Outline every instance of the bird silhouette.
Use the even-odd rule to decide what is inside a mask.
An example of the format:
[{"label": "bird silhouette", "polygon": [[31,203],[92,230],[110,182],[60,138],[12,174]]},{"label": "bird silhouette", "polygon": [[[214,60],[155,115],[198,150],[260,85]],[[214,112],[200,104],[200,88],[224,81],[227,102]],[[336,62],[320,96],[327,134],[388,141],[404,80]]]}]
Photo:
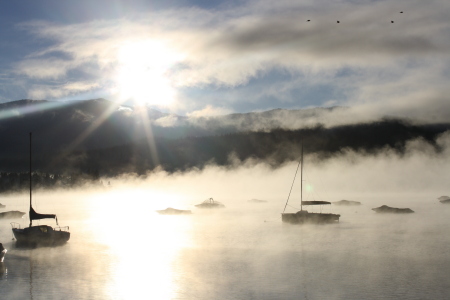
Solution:
[{"label": "bird silhouette", "polygon": [[307,20],[307,22],[310,22],[310,20]]},{"label": "bird silhouette", "polygon": [[402,13],[403,13],[403,11],[399,12]]},{"label": "bird silhouette", "polygon": [[391,23],[394,23],[394,21],[391,21]]},{"label": "bird silhouette", "polygon": [[340,23],[340,21],[337,21],[337,23]]}]

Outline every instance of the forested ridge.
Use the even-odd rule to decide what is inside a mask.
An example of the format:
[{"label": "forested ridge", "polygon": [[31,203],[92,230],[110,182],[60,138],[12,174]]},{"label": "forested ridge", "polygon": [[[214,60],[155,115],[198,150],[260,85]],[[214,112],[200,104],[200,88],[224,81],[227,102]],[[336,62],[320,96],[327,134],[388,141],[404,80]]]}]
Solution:
[{"label": "forested ridge", "polygon": [[[37,183],[49,186],[74,186],[83,181],[96,181],[100,178],[117,176],[124,173],[146,174],[156,168],[171,172],[201,169],[210,164],[232,167],[237,163],[250,160],[267,163],[275,169],[287,162],[299,160],[302,144],[306,154],[314,154],[315,159],[324,160],[351,151],[365,155],[373,155],[388,150],[400,156],[406,154],[408,142],[419,140],[429,145],[438,156],[441,151],[438,137],[450,129],[450,123],[436,124],[422,124],[395,118],[387,118],[372,122],[335,126],[325,126],[319,123],[295,129],[283,128],[274,116],[283,116],[293,122],[323,114],[328,114],[340,108],[321,108],[293,111],[275,110],[266,112],[228,115],[215,118],[199,119],[189,123],[185,117],[173,116],[152,110],[145,111],[149,123],[142,122],[141,113],[132,114],[128,109],[103,99],[73,102],[64,105],[47,101],[22,100],[0,105],[0,170],[4,186],[5,178],[19,178],[29,170],[29,132],[33,132],[33,172],[42,178],[37,177]],[[164,128],[159,122],[166,118],[175,119],[182,123]],[[8,179],[10,186],[22,188],[25,180]]]}]

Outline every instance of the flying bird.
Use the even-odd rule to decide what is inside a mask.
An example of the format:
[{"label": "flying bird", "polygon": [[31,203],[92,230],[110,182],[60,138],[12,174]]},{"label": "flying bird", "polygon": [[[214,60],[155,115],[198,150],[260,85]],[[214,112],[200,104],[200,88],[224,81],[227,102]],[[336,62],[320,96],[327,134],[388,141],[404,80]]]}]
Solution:
[{"label": "flying bird", "polygon": [[403,13],[403,11],[399,12],[402,13]]},{"label": "flying bird", "polygon": [[394,23],[394,21],[391,21],[391,23]]},{"label": "flying bird", "polygon": [[340,21],[337,21],[337,23],[340,23]]},{"label": "flying bird", "polygon": [[310,22],[309,18],[307,21],[308,22]]}]

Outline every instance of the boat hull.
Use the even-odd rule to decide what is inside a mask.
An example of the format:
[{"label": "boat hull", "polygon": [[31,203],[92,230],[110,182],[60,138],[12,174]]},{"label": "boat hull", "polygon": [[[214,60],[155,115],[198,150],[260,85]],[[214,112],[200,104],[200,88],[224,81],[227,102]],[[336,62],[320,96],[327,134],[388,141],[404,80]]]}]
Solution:
[{"label": "boat hull", "polygon": [[301,224],[308,223],[317,224],[334,223],[339,221],[340,216],[339,214],[325,213],[310,213],[306,211],[300,211],[296,213],[282,213],[282,222],[286,223],[295,224]]},{"label": "boat hull", "polygon": [[201,208],[224,208],[225,206],[221,204],[215,203],[203,203],[195,205],[196,207]]},{"label": "boat hull", "polygon": [[399,214],[410,213],[414,213],[414,211],[409,208],[397,208],[391,207],[384,205],[381,206],[377,208],[375,208],[371,209],[378,213],[390,213]]},{"label": "boat hull", "polygon": [[33,226],[25,228],[13,228],[12,230],[15,238],[18,244],[26,246],[56,246],[64,244],[70,239],[70,232],[61,230],[56,230],[50,226],[44,225],[38,226]]},{"label": "boat hull", "polygon": [[189,210],[181,210],[172,208],[168,208],[164,210],[156,210],[159,214],[166,215],[176,215],[191,214],[191,211]]},{"label": "boat hull", "polygon": [[25,213],[26,212],[14,211],[7,211],[5,212],[1,212],[0,215],[0,219],[9,219],[22,218]]}]

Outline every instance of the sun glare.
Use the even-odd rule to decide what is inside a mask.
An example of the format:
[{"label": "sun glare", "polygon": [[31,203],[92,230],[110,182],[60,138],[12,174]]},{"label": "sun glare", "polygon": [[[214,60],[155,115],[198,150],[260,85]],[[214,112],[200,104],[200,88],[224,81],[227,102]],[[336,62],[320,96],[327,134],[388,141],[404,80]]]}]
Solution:
[{"label": "sun glare", "polygon": [[[177,218],[157,214],[155,210],[164,208],[172,202],[174,206],[181,201],[177,195],[151,189],[134,189],[117,190],[93,195],[89,202],[91,214],[92,214],[90,227],[96,228],[95,235],[98,242],[106,246],[105,254],[116,258],[111,263],[108,273],[112,275],[112,280],[106,286],[106,292],[111,298],[124,299],[141,299],[143,294],[148,299],[171,299],[176,298],[177,285],[173,265],[183,248],[192,246],[192,216]],[[148,289],[150,283],[152,288]]]},{"label": "sun glare", "polygon": [[166,106],[173,103],[176,93],[171,83],[170,76],[170,69],[176,62],[181,60],[181,55],[167,48],[164,44],[153,41],[148,41],[144,42],[138,42],[125,44],[118,51],[119,69],[117,76],[117,82],[121,100],[132,100],[137,104],[145,104],[161,106]]}]

